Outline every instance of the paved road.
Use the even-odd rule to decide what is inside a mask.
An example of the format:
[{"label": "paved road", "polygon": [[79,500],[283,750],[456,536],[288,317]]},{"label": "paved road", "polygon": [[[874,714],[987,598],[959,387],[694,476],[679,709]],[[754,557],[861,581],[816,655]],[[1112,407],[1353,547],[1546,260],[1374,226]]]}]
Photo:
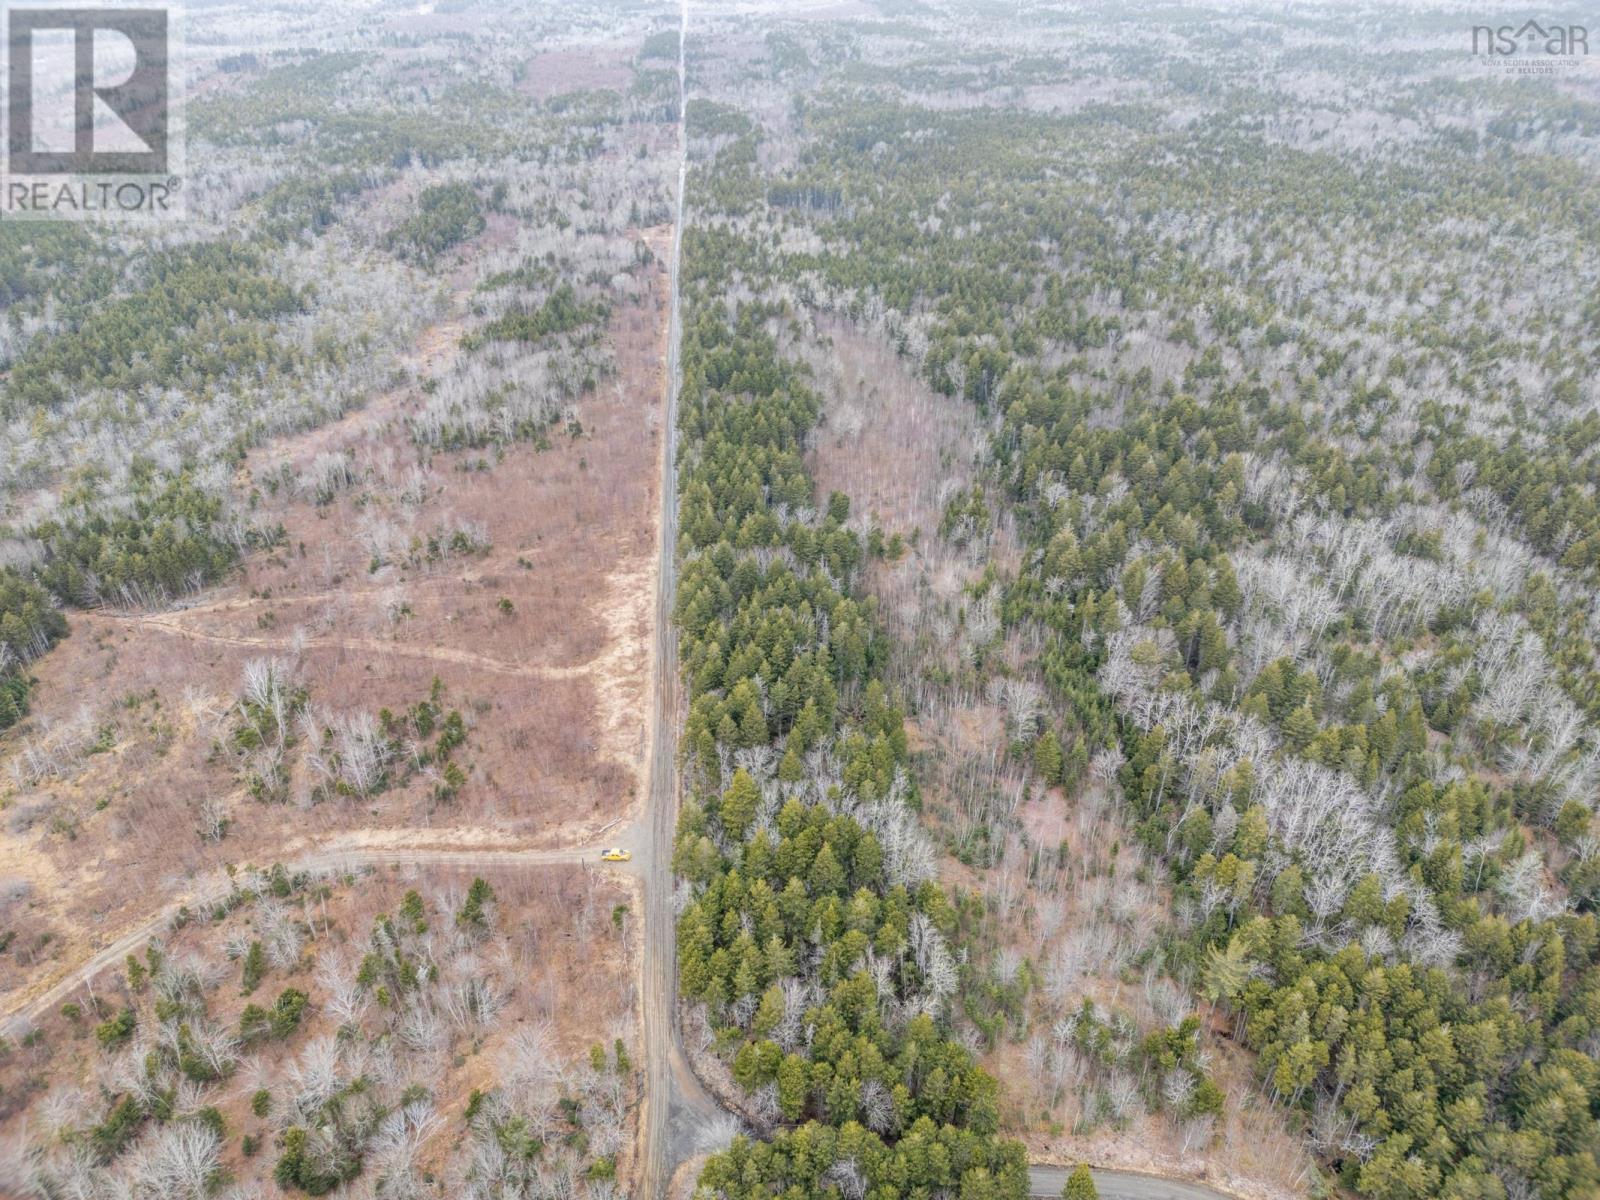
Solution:
[{"label": "paved road", "polygon": [[[1134,1173],[1096,1170],[1092,1172],[1101,1200],[1231,1200],[1227,1195],[1202,1185]],[[1071,1169],[1057,1167],[1035,1166],[1030,1168],[1030,1194],[1035,1197],[1060,1197]]]}]

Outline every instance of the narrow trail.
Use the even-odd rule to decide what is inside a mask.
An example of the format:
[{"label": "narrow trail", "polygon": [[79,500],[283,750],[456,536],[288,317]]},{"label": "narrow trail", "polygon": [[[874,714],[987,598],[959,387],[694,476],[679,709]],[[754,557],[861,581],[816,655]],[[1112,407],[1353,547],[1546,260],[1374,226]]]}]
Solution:
[{"label": "narrow trail", "polygon": [[[402,846],[374,848],[353,844],[342,847],[337,839],[313,852],[284,864],[290,872],[349,870],[388,865],[461,867],[465,869],[538,867],[575,864],[610,866],[599,861],[601,845],[544,850],[468,847],[454,848],[436,843],[449,842],[449,831],[440,831],[428,837],[429,844],[413,848]],[[26,991],[11,1002],[4,1018],[37,1020],[62,1003],[98,973],[123,961],[127,955],[138,950],[168,925],[182,907],[201,908],[223,901],[236,885],[225,877],[172,898],[161,908],[96,951],[89,959],[73,966],[65,976],[41,990]]]},{"label": "narrow trail", "polygon": [[600,662],[599,658],[571,666],[559,667],[517,663],[447,647],[414,645],[380,638],[307,636],[302,638],[213,633],[196,629],[169,615],[111,616],[105,620],[129,623],[185,639],[235,648],[284,652],[306,649],[344,649],[374,655],[389,655],[444,662],[494,674],[546,679],[573,679],[592,674]]}]

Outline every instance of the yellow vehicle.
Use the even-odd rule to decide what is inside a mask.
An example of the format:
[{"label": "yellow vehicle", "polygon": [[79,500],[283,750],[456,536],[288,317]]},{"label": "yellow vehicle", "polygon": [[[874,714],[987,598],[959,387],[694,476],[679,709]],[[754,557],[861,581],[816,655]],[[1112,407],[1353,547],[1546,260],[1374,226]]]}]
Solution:
[{"label": "yellow vehicle", "polygon": [[609,862],[625,862],[630,861],[632,856],[630,851],[619,848],[607,848],[601,852],[601,860]]}]

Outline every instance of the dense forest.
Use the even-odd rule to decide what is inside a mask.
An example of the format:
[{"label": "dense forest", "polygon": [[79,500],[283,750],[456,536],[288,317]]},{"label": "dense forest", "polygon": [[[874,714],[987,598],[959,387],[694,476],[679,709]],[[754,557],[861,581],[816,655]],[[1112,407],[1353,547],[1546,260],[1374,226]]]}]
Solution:
[{"label": "dense forest", "polygon": [[[1139,851],[1165,873],[1173,924],[1128,967],[1169,974],[1254,1060],[1260,1091],[1285,1109],[1335,1185],[1372,1197],[1581,1197],[1600,1187],[1600,926],[1597,566],[1595,370],[1600,330],[1587,288],[1596,226],[1594,105],[1557,85],[1455,79],[1438,53],[1406,66],[1351,58],[1334,23],[1257,13],[1283,40],[1229,44],[1226,21],[1177,20],[1172,42],[1130,52],[1137,25],[1041,10],[986,38],[930,9],[896,22],[829,23],[814,54],[770,28],[758,53],[719,52],[732,20],[695,43],[689,271],[718,281],[717,329],[750,326],[774,361],[728,352],[706,368],[703,301],[686,350],[686,400],[714,388],[716,421],[688,402],[682,419],[697,448],[683,486],[685,663],[694,689],[689,731],[707,791],[686,817],[679,868],[698,888],[682,932],[685,989],[740,1035],[728,1048],[736,1077],[774,1119],[861,1119],[871,1069],[898,1048],[854,1044],[845,1067],[810,1009],[812,1069],[771,1033],[860,968],[879,980],[868,1008],[891,1029],[910,996],[960,1024],[1008,1010],[984,1036],[1021,1039],[1073,988],[1044,988],[1066,962],[1012,963],[1000,1010],[976,960],[933,985],[955,926],[933,888],[875,888],[836,813],[921,800],[903,748],[902,714],[928,727],[912,696],[954,684],[1011,704],[1002,754],[1028,790],[1073,797],[1109,785]],[[932,391],[969,407],[984,435],[976,484],[949,490],[936,526],[893,529],[810,487],[804,471],[822,398],[800,372],[809,331],[839,318],[883,340]],[[897,696],[880,682],[889,652],[857,573],[868,546],[995,545],[1016,538],[1016,564],[975,572],[952,617],[974,646],[954,676]],[[1028,843],[1013,811],[994,799],[946,849],[993,871],[1019,836],[1035,874],[1055,848]],[[1136,1072],[1156,1105],[1190,1119],[1209,1082],[1201,1070],[1176,1088],[1131,1047],[1090,1081]],[[787,1135],[702,1177],[719,1195],[790,1170]],[[1316,89],[1342,91],[1344,109],[1303,115]],[[823,938],[790,983],[796,932]],[[841,601],[802,582],[811,563],[829,583],[857,593]],[[1443,41],[1443,18],[1415,16],[1412,36]],[[805,1195],[845,1186],[821,1175],[796,1181]],[[813,906],[837,892],[839,919]]]},{"label": "dense forest", "polygon": [[1027,1194],[1026,1158],[1019,1144],[998,1139],[997,1083],[948,1032],[949,999],[957,983],[956,912],[933,876],[933,856],[913,813],[902,713],[887,702],[881,680],[882,639],[851,584],[864,551],[842,493],[815,509],[799,448],[818,415],[818,401],[800,371],[782,360],[763,320],[778,314],[751,305],[725,315],[713,299],[727,279],[695,235],[686,243],[683,283],[688,308],[680,421],[687,440],[681,485],[683,570],[676,611],[691,694],[684,735],[696,787],[680,819],[674,868],[694,886],[695,899],[677,922],[683,994],[706,1005],[734,1054],[732,1069],[760,1126],[787,1125],[771,1142],[740,1140],[707,1163],[698,1186],[726,1195],[821,1194],[831,1188],[873,1196],[958,1188],[963,1196],[1019,1199]]}]

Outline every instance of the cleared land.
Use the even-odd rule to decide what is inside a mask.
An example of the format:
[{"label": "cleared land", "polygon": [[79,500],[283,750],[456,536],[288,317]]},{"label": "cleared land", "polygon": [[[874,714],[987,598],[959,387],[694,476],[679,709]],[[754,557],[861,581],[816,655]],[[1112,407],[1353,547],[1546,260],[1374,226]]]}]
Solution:
[{"label": "cleared land", "polygon": [[[663,306],[652,293],[636,308],[613,315],[619,373],[577,404],[573,429],[553,432],[547,448],[518,443],[481,471],[475,450],[436,454],[419,466],[401,422],[437,363],[424,357],[418,382],[329,428],[252,451],[243,485],[259,497],[257,512],[286,531],[280,548],[250,556],[234,579],[167,612],[84,612],[73,635],[38,665],[39,699],[32,721],[10,737],[5,873],[21,891],[34,953],[0,960],[0,984],[9,994],[63,968],[143,911],[148,899],[129,878],[171,883],[229,863],[303,850],[341,832],[492,827],[497,845],[582,845],[631,816],[642,790],[649,635],[654,619],[654,518]],[[318,795],[319,774],[290,749],[282,802],[266,804],[249,794],[249,770],[230,747],[247,662],[277,659],[326,719],[407,709],[442,685],[442,708],[460,712],[468,734],[458,758],[468,777],[447,802],[426,769],[366,795]],[[326,503],[260,482],[302,473],[329,454],[349,464],[350,482]],[[452,531],[470,529],[471,549],[450,552]],[[445,542],[444,556],[429,562],[428,539]],[[375,567],[375,539],[395,556]],[[220,839],[205,835],[218,821],[227,823]]]},{"label": "cleared land", "polygon": [[[470,869],[400,866],[241,873],[230,895],[164,930],[122,962],[98,972],[74,999],[41,1020],[0,1065],[0,1125],[8,1146],[3,1184],[18,1191],[81,1181],[85,1172],[131,1176],[165,1160],[178,1186],[184,1162],[207,1162],[244,1184],[267,1182],[297,1143],[323,1169],[338,1173],[356,1162],[391,1179],[467,1179],[482,1171],[496,1135],[519,1128],[553,1143],[537,1167],[547,1178],[627,1174],[640,1082],[637,1070],[635,888],[590,866]],[[107,1166],[113,1146],[147,1134],[131,1159]],[[487,1115],[462,1136],[463,1113]],[[72,1152],[74,1144],[96,1149],[88,1160]]]}]

